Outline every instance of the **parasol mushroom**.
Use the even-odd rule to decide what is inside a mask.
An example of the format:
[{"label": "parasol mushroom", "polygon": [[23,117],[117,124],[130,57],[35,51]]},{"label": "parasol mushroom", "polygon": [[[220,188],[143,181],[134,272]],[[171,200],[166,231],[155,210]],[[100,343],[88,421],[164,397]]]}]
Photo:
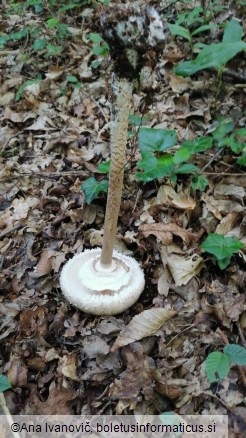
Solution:
[{"label": "parasol mushroom", "polygon": [[112,84],[112,93],[113,97],[111,121],[111,160],[109,176],[109,182],[102,249],[86,250],[70,259],[63,267],[60,278],[60,283],[63,293],[72,304],[87,313],[98,315],[114,315],[124,311],[136,302],[144,288],[144,278],[143,271],[135,260],[114,250],[114,244],[116,233],[122,193],[128,128],[128,118],[134,83],[138,78],[142,67],[148,63],[152,69],[155,64],[160,44],[165,38],[165,32],[163,23],[157,11],[151,6],[140,9],[138,1],[131,4],[121,4],[108,6],[100,16],[100,29],[110,48],[114,69]]}]

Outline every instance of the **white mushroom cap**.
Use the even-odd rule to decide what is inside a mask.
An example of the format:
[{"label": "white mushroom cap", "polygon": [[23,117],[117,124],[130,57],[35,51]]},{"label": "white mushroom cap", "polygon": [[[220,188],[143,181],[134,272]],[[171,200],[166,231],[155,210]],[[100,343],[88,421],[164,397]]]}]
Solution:
[{"label": "white mushroom cap", "polygon": [[143,271],[135,260],[114,250],[112,265],[109,267],[103,267],[100,262],[101,249],[97,249],[87,250],[75,256],[66,263],[62,270],[60,278],[60,285],[63,293],[70,303],[87,313],[97,315],[114,315],[122,312],[134,304],[138,299],[143,289],[145,284]]}]

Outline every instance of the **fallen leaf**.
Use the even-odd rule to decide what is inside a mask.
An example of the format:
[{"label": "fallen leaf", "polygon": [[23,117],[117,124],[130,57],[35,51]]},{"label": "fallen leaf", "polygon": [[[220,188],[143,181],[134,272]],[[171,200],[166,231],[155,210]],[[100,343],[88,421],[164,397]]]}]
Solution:
[{"label": "fallen leaf", "polygon": [[124,346],[153,334],[168,320],[173,317],[177,313],[171,308],[153,308],[144,311],[134,317],[130,323],[124,328],[117,338],[111,349],[112,352],[116,351],[120,347]]},{"label": "fallen leaf", "polygon": [[177,225],[173,223],[168,224],[158,223],[152,224],[144,224],[139,227],[140,231],[144,234],[145,237],[149,236],[149,234],[153,234],[166,245],[170,245],[172,241],[172,234],[179,236],[188,246],[192,244],[196,243],[200,236],[182,228]]},{"label": "fallen leaf", "polygon": [[196,204],[195,200],[188,196],[183,193],[176,193],[174,189],[171,186],[167,185],[162,185],[159,189],[156,198],[156,200],[158,204],[160,203],[168,206],[172,206],[181,209],[188,210],[192,210],[195,208]]}]

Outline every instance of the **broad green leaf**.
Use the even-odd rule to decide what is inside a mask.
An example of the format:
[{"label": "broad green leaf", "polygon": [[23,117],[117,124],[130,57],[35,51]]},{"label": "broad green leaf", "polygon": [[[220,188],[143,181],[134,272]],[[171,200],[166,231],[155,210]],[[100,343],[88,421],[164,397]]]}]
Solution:
[{"label": "broad green leaf", "polygon": [[0,374],[0,393],[2,393],[8,389],[11,388],[11,385],[8,379],[5,375]]},{"label": "broad green leaf", "polygon": [[190,185],[194,190],[199,190],[203,192],[209,184],[207,178],[201,175],[197,175],[192,178]]},{"label": "broad green leaf", "polygon": [[231,135],[231,136],[223,138],[220,142],[219,145],[221,146],[225,146],[230,147],[230,148],[234,153],[238,154],[243,151],[244,145],[244,144],[239,142],[237,138],[236,138],[234,134]]},{"label": "broad green leaf", "polygon": [[230,368],[229,357],[225,354],[221,352],[211,352],[207,357],[205,361],[205,366],[206,374],[210,382],[216,382],[224,378],[228,375]]},{"label": "broad green leaf", "polygon": [[189,30],[177,24],[173,24],[167,23],[167,25],[172,35],[176,36],[180,36],[186,39],[191,42],[192,38],[190,33]]},{"label": "broad green leaf", "polygon": [[231,257],[226,257],[220,260],[217,260],[219,268],[222,270],[223,270],[228,266],[229,266],[231,259]]},{"label": "broad green leaf", "polygon": [[107,180],[103,180],[99,182],[96,181],[94,177],[91,177],[86,180],[81,186],[81,187],[85,193],[86,200],[87,204],[90,204],[97,195],[101,192],[107,192],[108,188],[108,182]]},{"label": "broad green leaf", "polygon": [[96,60],[92,61],[92,62],[90,66],[92,67],[90,68],[96,68],[101,65],[101,62],[99,60]]},{"label": "broad green leaf", "polygon": [[196,138],[193,140],[189,140],[184,142],[181,147],[185,149],[189,150],[190,154],[195,154],[200,153],[211,148],[213,143],[213,138],[210,136],[206,136],[208,137],[200,137]]},{"label": "broad green leaf", "polygon": [[235,133],[235,134],[241,138],[242,137],[246,142],[246,128],[240,128],[236,130]]},{"label": "broad green leaf", "polygon": [[108,54],[109,50],[109,46],[106,44],[102,44],[104,45],[97,45],[93,47],[92,52],[95,55],[99,55],[104,56]]},{"label": "broad green leaf", "polygon": [[173,159],[173,162],[176,164],[178,164],[188,160],[190,156],[190,153],[188,149],[180,148],[179,150],[175,152]]},{"label": "broad green leaf", "polygon": [[230,262],[232,255],[238,252],[245,245],[236,239],[218,234],[209,234],[206,240],[202,243],[200,247],[205,251],[215,256],[221,269],[224,269]]},{"label": "broad green leaf", "polygon": [[243,35],[243,27],[239,24],[238,20],[237,20],[233,18],[230,22],[228,22],[226,26],[225,26],[223,39],[222,42],[226,44],[230,44],[234,42],[237,42],[241,40]]},{"label": "broad green leaf", "polygon": [[175,131],[160,129],[144,128],[140,128],[138,136],[138,142],[142,157],[148,153],[153,152],[160,152],[168,149],[172,147],[176,144],[176,133]]},{"label": "broad green leaf", "polygon": [[128,120],[128,121],[130,125],[139,126],[142,124],[146,123],[148,119],[148,118],[149,117],[145,116],[130,114]]},{"label": "broad green leaf", "polygon": [[194,30],[191,35],[194,36],[198,34],[199,33],[212,29],[217,27],[216,24],[206,24],[208,25],[203,25]]},{"label": "broad green leaf", "polygon": [[236,160],[238,164],[243,165],[241,166],[246,166],[246,152],[245,152],[241,155],[243,156],[241,156]]},{"label": "broad green leaf", "polygon": [[229,344],[225,346],[223,350],[225,354],[227,354],[229,357],[230,362],[235,364],[238,365],[242,365],[240,366],[246,365],[246,349],[243,347],[237,344]]},{"label": "broad green leaf", "polygon": [[[238,26],[241,27],[237,21],[237,24],[233,23],[237,20],[232,20],[226,25],[224,35],[226,38],[220,43],[208,45],[201,50],[195,60],[182,62],[176,66],[174,70],[176,74],[186,77],[191,75],[201,70],[210,68],[214,68],[217,70],[221,69],[226,63],[240,52],[246,49],[246,42],[242,41],[241,42],[241,38]],[[235,34],[230,41],[229,37],[229,33],[231,36],[231,32],[232,25],[235,30]]]},{"label": "broad green leaf", "polygon": [[72,75],[68,75],[66,78],[68,82],[73,83],[77,83],[78,81],[79,80],[75,77],[77,76]]},{"label": "broad green leaf", "polygon": [[219,141],[223,138],[229,133],[233,131],[234,125],[233,121],[230,119],[224,119],[224,120],[220,122],[218,126],[212,133],[213,136],[215,140]]},{"label": "broad green leaf", "polygon": [[88,37],[90,40],[91,41],[97,43],[103,42],[104,41],[100,34],[96,33],[89,33]]},{"label": "broad green leaf", "polygon": [[179,168],[175,170],[176,175],[177,174],[191,174],[197,172],[198,169],[197,166],[196,166],[191,163],[186,163],[182,165],[178,167]]},{"label": "broad green leaf", "polygon": [[246,49],[246,42],[240,41],[233,43],[224,43],[212,44],[208,46],[201,50],[201,51],[195,60],[182,62],[176,66],[174,70],[176,75],[179,75],[185,77],[192,75],[197,72],[204,69],[213,68],[220,70],[226,63],[240,52]]},{"label": "broad green leaf", "polygon": [[59,19],[57,18],[51,18],[47,20],[46,23],[49,29],[51,29],[51,30],[55,28],[59,22]]},{"label": "broad green leaf", "polygon": [[9,39],[10,41],[10,36],[8,35],[3,34],[1,35],[0,36],[0,47],[2,47],[6,44]]},{"label": "broad green leaf", "polygon": [[20,40],[24,38],[28,33],[28,28],[23,28],[23,29],[17,32],[11,34],[10,36],[12,40]]},{"label": "broad green leaf", "polygon": [[151,181],[158,178],[163,178],[170,175],[174,171],[173,157],[170,155],[166,155],[162,157],[157,159],[156,157],[152,156],[147,156],[141,161],[137,163],[137,167],[143,170],[143,173],[137,172],[136,174],[136,178],[142,180],[146,182]]},{"label": "broad green leaf", "polygon": [[45,48],[47,44],[47,40],[44,38],[40,39],[36,39],[33,44],[32,47],[33,49],[37,51],[41,50]]},{"label": "broad green leaf", "polygon": [[51,44],[47,44],[46,49],[47,47],[47,55],[46,53],[45,58],[49,57],[50,56],[56,56],[60,54],[62,50],[62,46],[58,46]]},{"label": "broad green leaf", "polygon": [[97,172],[102,173],[108,173],[110,168],[110,161],[106,161],[108,162],[101,163],[98,167]]}]

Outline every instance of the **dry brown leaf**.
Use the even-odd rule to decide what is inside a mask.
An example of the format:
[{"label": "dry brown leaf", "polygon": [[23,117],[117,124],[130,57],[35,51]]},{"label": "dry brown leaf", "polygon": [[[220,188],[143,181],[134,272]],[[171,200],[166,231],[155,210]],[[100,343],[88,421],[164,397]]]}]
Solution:
[{"label": "dry brown leaf", "polygon": [[182,256],[175,254],[173,254],[167,257],[167,264],[170,271],[174,279],[176,285],[179,286],[187,284],[190,279],[195,276],[199,273],[203,266],[203,259],[200,255],[195,254],[188,256]]},{"label": "dry brown leaf", "polygon": [[51,273],[50,272],[52,268],[52,263],[54,255],[54,252],[55,251],[46,249],[42,251],[40,259],[38,263],[35,268],[35,278],[38,277],[40,277],[49,273]]},{"label": "dry brown leaf", "polygon": [[120,347],[124,346],[153,334],[168,320],[173,317],[177,313],[171,308],[153,308],[144,311],[134,317],[130,323],[125,327],[117,338],[111,349],[112,352],[116,351]]},{"label": "dry brown leaf", "polygon": [[79,381],[79,379],[77,373],[77,354],[75,353],[71,353],[73,354],[66,355],[61,358],[61,371],[64,376],[71,379],[75,381]]},{"label": "dry brown leaf", "polygon": [[175,207],[181,209],[187,210],[192,210],[195,208],[196,204],[195,200],[183,193],[176,193],[174,189],[168,185],[164,185],[159,188],[156,199],[157,203],[165,204],[166,205]]},{"label": "dry brown leaf", "polygon": [[172,241],[172,233],[178,236],[188,245],[196,243],[199,238],[199,235],[195,234],[190,231],[185,230],[177,225],[173,223],[168,224],[158,223],[152,224],[144,224],[139,227],[140,231],[142,231],[145,237],[148,237],[150,233],[154,235],[158,238],[166,245],[170,245]]}]

